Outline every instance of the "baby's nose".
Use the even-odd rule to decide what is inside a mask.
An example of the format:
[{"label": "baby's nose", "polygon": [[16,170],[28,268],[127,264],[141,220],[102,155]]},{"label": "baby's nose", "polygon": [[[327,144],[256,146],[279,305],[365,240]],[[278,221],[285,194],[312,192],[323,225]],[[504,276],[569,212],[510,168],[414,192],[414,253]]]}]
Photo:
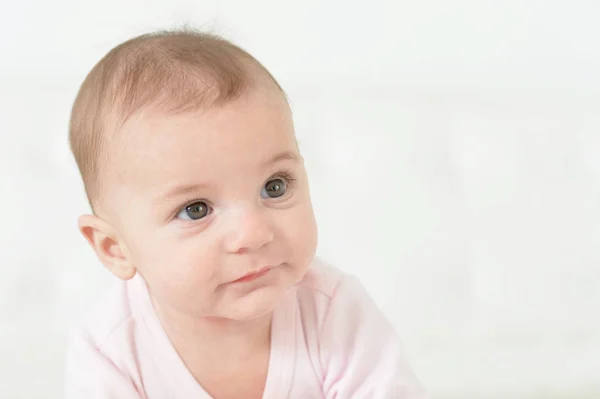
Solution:
[{"label": "baby's nose", "polygon": [[248,207],[238,208],[233,210],[227,219],[227,223],[225,243],[225,248],[228,252],[235,253],[242,253],[257,250],[272,241],[274,236],[267,217],[262,210],[247,206]]}]

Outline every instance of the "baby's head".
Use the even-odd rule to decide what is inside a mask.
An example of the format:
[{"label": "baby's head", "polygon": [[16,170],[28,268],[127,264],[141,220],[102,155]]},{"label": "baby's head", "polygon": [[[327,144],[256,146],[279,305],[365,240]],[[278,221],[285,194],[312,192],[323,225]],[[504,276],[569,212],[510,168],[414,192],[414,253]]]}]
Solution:
[{"label": "baby's head", "polygon": [[[317,234],[303,161],[297,147],[291,113],[283,91],[265,68],[249,54],[225,40],[206,34],[183,31],[145,35],[126,42],[111,50],[92,70],[82,85],[73,107],[70,130],[70,141],[94,215],[81,216],[79,226],[105,266],[121,279],[129,279],[138,272],[145,278],[157,310],[193,316],[211,316],[242,320],[257,317],[272,310],[284,293],[302,278],[314,256]],[[242,277],[265,268],[269,271],[248,277]]]}]

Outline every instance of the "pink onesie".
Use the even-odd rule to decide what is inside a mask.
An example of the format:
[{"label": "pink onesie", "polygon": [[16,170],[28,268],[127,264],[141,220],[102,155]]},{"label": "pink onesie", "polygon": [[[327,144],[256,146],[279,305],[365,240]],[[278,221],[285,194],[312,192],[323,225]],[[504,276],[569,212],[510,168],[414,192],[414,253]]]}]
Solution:
[{"label": "pink onesie", "polygon": [[[400,342],[392,326],[385,318],[357,279],[319,261],[315,260],[304,279],[290,291],[273,314],[270,363],[263,399],[308,398],[344,399],[349,398],[416,399],[426,398],[426,394],[411,371],[404,358]],[[170,342],[154,312],[145,283],[141,277],[137,276],[127,282],[121,282],[89,316],[89,320],[72,335],[69,349],[66,387],[67,399],[140,399],[206,399],[210,398],[187,369]]]}]

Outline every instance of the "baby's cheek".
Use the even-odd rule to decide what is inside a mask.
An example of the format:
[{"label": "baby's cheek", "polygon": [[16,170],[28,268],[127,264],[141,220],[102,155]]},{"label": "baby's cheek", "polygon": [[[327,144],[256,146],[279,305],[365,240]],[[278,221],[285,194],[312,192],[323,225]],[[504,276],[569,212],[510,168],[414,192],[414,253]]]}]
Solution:
[{"label": "baby's cheek", "polygon": [[292,243],[296,257],[300,258],[299,261],[310,262],[316,250],[318,233],[314,214],[310,205],[305,205],[297,215],[296,219],[293,224],[296,227],[290,230]]},{"label": "baby's cheek", "polygon": [[140,257],[141,263],[139,266],[141,272],[148,281],[149,284],[168,287],[177,281],[181,281],[185,280],[185,276],[188,272],[186,270],[186,262],[183,262],[181,250],[172,246],[169,242],[151,241],[147,241],[147,247],[143,251],[143,256]]},{"label": "baby's cheek", "polygon": [[202,265],[189,263],[184,260],[178,260],[171,258],[168,266],[155,269],[151,283],[149,280],[148,284],[154,291],[156,296],[164,303],[168,303],[172,307],[184,312],[195,312],[200,304],[207,302],[208,294],[210,291],[209,280],[206,273],[202,269]]},{"label": "baby's cheek", "polygon": [[217,274],[216,265],[219,265],[217,254],[215,254],[215,246],[207,245],[201,240],[192,240],[181,245],[173,252],[169,258],[165,278],[171,280],[175,280],[175,290],[179,284],[180,287],[199,293],[207,290],[207,286],[213,285]]}]

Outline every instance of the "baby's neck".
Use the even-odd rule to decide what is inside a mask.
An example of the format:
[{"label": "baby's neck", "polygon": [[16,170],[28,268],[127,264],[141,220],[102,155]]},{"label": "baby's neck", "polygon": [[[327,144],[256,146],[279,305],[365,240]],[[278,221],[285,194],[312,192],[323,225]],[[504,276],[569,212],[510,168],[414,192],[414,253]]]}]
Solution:
[{"label": "baby's neck", "polygon": [[219,364],[235,364],[251,358],[270,349],[270,337],[272,313],[266,315],[256,319],[245,321],[239,321],[214,317],[194,318],[165,311],[155,304],[156,313],[174,347],[186,363],[201,361],[213,367]]}]

